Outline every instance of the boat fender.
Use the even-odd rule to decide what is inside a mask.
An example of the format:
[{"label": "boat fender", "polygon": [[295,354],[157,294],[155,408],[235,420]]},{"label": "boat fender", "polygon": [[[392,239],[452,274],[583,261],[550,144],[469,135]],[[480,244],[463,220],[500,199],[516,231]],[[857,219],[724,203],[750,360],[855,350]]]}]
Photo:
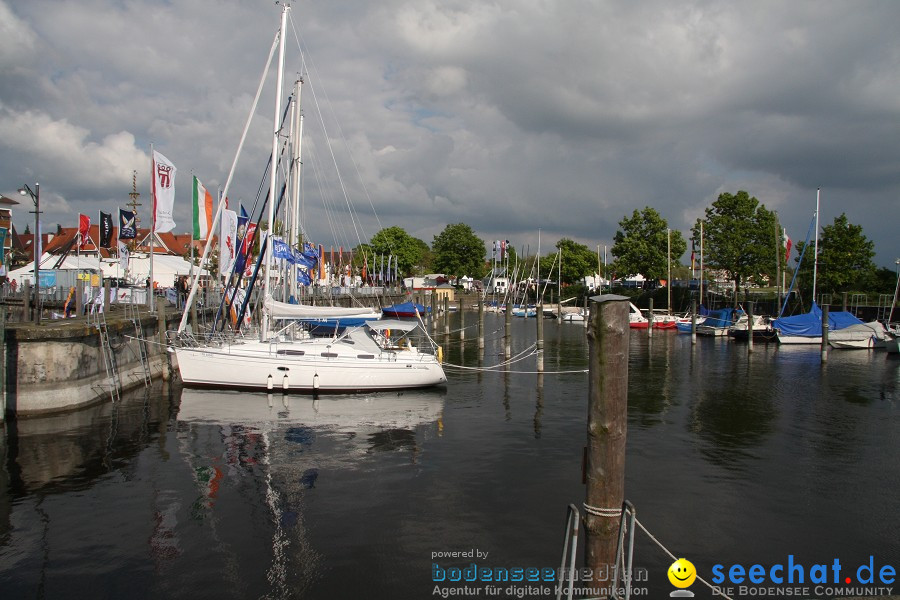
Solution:
[{"label": "boat fender", "polygon": [[320,387],[319,377],[318,373],[314,374],[313,383],[313,390],[318,391]]},{"label": "boat fender", "polygon": [[269,374],[267,378],[267,382],[266,387],[267,391],[271,392],[273,389],[273,378],[271,374]]},{"label": "boat fender", "polygon": [[289,382],[289,378],[287,373],[285,373],[284,377],[283,375],[282,389],[285,391],[289,390],[290,385]]},{"label": "boat fender", "polygon": [[437,348],[437,359],[439,363],[443,363],[443,353],[442,346],[439,345]]}]

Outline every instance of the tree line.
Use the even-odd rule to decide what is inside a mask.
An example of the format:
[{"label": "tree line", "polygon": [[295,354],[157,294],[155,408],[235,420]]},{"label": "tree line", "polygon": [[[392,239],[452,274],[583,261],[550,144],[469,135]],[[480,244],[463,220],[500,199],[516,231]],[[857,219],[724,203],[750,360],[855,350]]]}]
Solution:
[{"label": "tree line", "polygon": [[[886,268],[878,269],[874,263],[874,245],[864,234],[861,226],[850,223],[843,213],[821,228],[817,258],[802,242],[795,243],[788,262],[785,258],[785,236],[776,214],[744,190],[733,193],[721,193],[687,233],[670,228],[666,219],[655,209],[648,206],[622,218],[611,248],[612,262],[604,269],[595,250],[568,238],[559,239],[552,251],[542,256],[518,257],[513,247],[508,249],[509,259],[523,266],[520,270],[544,278],[560,276],[563,284],[572,284],[598,272],[605,277],[623,279],[640,274],[649,280],[667,279],[671,268],[673,279],[684,279],[700,273],[681,262],[690,244],[697,268],[702,239],[704,270],[719,272],[733,282],[736,291],[749,286],[774,286],[779,268],[788,271],[788,279],[797,271],[798,288],[804,296],[811,292],[813,263],[817,261],[817,289],[822,293],[839,293],[849,291],[894,291],[894,272]],[[353,249],[354,264],[360,268],[367,257],[386,254],[395,256],[401,275],[407,276],[438,272],[453,278],[468,276],[481,279],[488,275],[492,266],[485,242],[464,222],[449,225],[428,244],[395,225],[378,231],[368,242]],[[561,258],[561,275],[557,262]]]}]

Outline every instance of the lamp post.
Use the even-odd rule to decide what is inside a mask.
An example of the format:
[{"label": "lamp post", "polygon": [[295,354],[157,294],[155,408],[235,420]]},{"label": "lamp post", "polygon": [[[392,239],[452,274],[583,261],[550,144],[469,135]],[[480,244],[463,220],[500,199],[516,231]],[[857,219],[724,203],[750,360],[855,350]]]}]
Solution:
[{"label": "lamp post", "polygon": [[35,325],[40,325],[41,317],[41,311],[39,301],[39,294],[40,282],[39,277],[40,247],[41,243],[39,224],[39,216],[40,212],[39,195],[40,190],[39,183],[35,183],[35,189],[33,192],[26,183],[18,192],[23,196],[30,196],[35,206],[35,210],[29,212],[34,212],[35,216],[35,236],[33,244],[34,254],[34,321]]}]

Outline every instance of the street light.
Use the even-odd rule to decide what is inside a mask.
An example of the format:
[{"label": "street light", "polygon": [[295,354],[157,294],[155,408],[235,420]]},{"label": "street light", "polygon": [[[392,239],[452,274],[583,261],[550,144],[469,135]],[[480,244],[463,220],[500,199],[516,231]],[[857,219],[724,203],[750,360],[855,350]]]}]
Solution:
[{"label": "street light", "polygon": [[41,312],[39,301],[39,289],[40,285],[39,280],[40,246],[40,239],[39,216],[40,212],[39,197],[40,190],[39,183],[35,183],[35,189],[33,192],[26,183],[18,192],[23,196],[30,196],[35,206],[35,210],[29,212],[34,212],[35,216],[35,236],[33,244],[34,256],[34,323],[40,326]]}]

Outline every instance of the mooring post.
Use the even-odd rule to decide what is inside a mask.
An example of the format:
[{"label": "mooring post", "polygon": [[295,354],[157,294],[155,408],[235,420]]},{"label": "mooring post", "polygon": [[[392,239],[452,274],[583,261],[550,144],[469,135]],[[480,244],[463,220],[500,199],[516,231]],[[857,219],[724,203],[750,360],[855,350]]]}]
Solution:
[{"label": "mooring post", "polygon": [[544,338],[543,315],[543,304],[539,301],[536,308],[537,313],[536,316],[537,338],[536,342],[537,360],[537,369],[538,373],[543,373],[544,369]]},{"label": "mooring post", "polygon": [[749,290],[745,288],[745,303],[748,322],[747,329],[748,327],[748,353],[753,351],[753,308],[749,296]]},{"label": "mooring post", "polygon": [[460,325],[459,326],[460,331],[459,336],[460,341],[463,341],[465,338],[465,325],[464,308],[464,304],[463,299],[460,299],[458,308]]},{"label": "mooring post", "polygon": [[697,314],[697,303],[696,299],[692,300],[691,315],[691,343],[692,345],[696,344],[696,336]]},{"label": "mooring post", "polygon": [[588,326],[589,319],[588,300],[588,296],[586,292],[584,300],[583,313],[583,321],[585,330]]},{"label": "mooring post", "polygon": [[648,337],[652,337],[653,333],[653,319],[654,311],[653,313],[654,306],[654,302],[652,296],[649,300],[648,319]]},{"label": "mooring post", "polygon": [[822,306],[822,331],[821,354],[821,362],[823,363],[827,362],[828,349],[829,341],[828,343],[829,325],[829,307],[827,304]]},{"label": "mooring post", "polygon": [[593,582],[598,586],[602,586],[616,565],[616,550],[620,513],[624,499],[628,380],[629,299],[623,296],[608,294],[591,297],[590,325],[587,332],[589,344],[589,407],[588,412],[586,461],[584,467],[586,490],[585,511],[585,565],[593,574]]},{"label": "mooring post", "polygon": [[504,354],[506,359],[511,358],[511,333],[512,311],[512,305],[511,301],[507,301],[506,305],[505,318]]},{"label": "mooring post", "polygon": [[433,290],[432,290],[430,298],[431,317],[432,323],[432,329],[435,333],[437,329],[437,313],[436,296]]},{"label": "mooring post", "polygon": [[483,351],[485,346],[484,333],[484,301],[483,297],[479,297],[478,304],[478,349]]},{"label": "mooring post", "polygon": [[443,310],[444,330],[445,334],[449,336],[450,330],[450,322],[449,299],[449,294],[444,296],[443,301]]}]

